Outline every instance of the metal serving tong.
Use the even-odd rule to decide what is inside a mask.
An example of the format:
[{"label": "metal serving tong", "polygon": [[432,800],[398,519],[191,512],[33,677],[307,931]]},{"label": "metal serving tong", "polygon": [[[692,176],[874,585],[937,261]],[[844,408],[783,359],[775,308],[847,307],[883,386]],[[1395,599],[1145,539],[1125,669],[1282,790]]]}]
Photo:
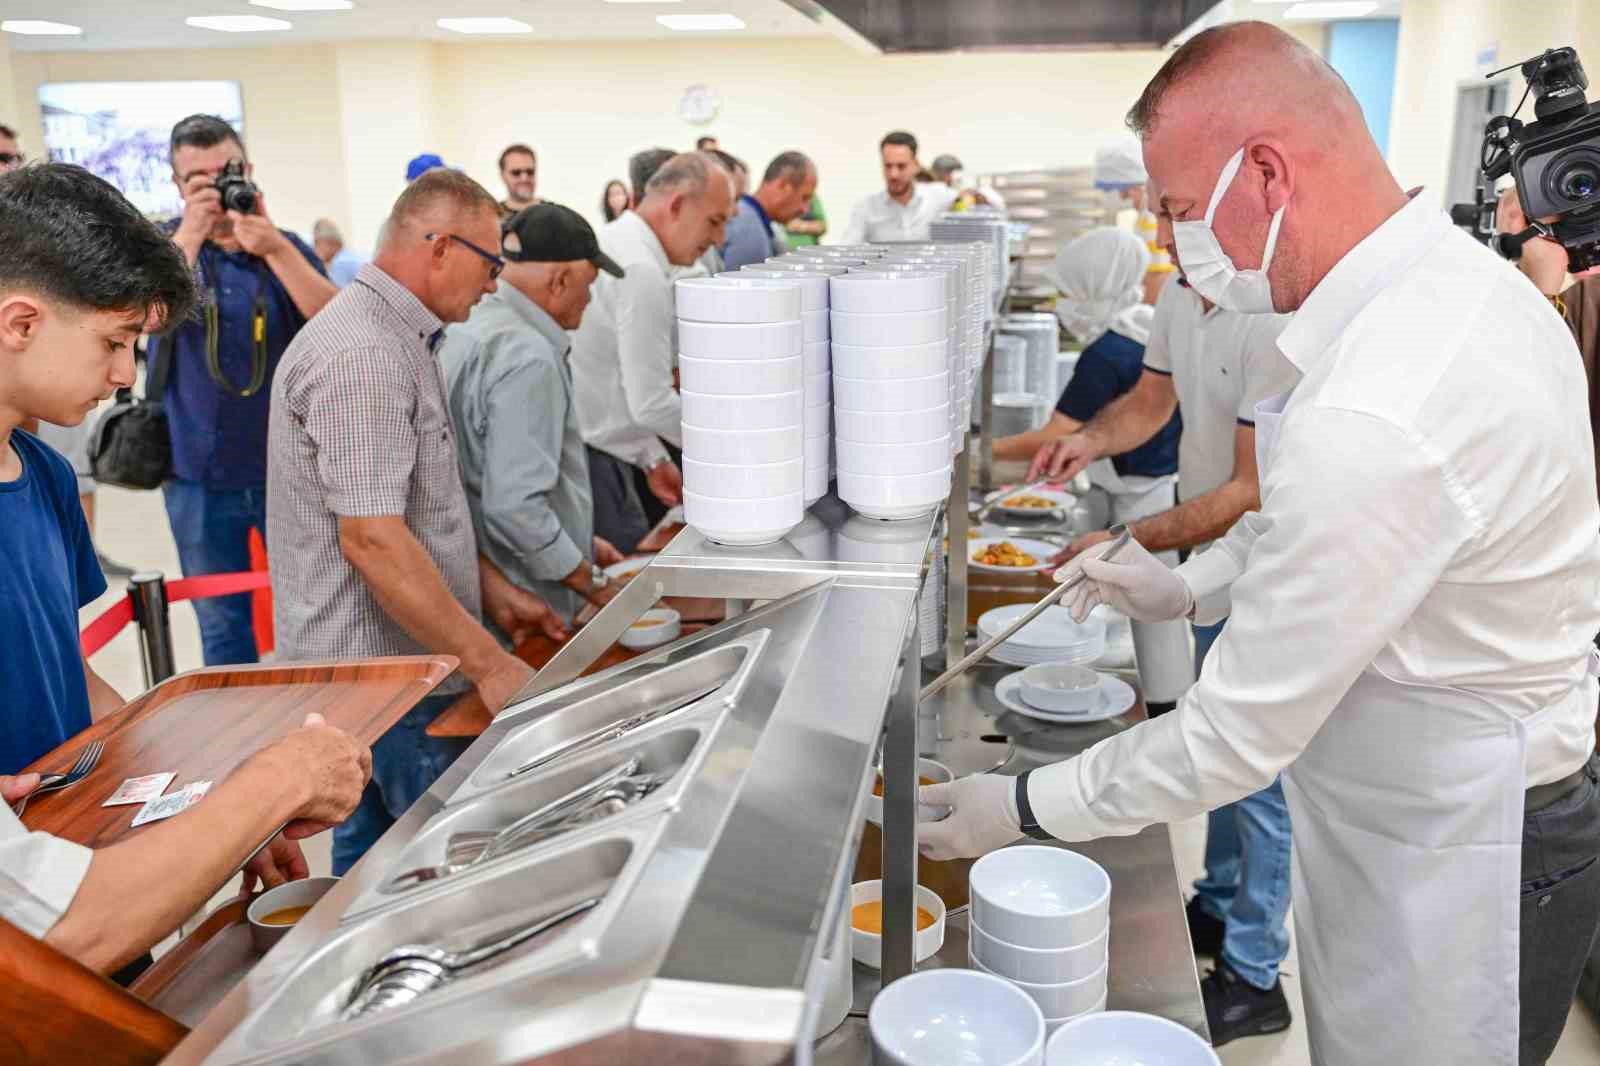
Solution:
[{"label": "metal serving tong", "polygon": [[681,700],[631,716],[620,721],[603,726],[567,741],[508,772],[506,778],[514,778],[532,772],[560,759],[610,743],[646,725],[686,709],[721,687],[720,683],[697,691]]},{"label": "metal serving tong", "polygon": [[390,951],[358,979],[340,1015],[340,1020],[349,1020],[404,1005],[452,980],[468,969],[482,964],[546,933],[596,907],[602,900],[598,896],[583,900],[511,933],[455,953],[433,945],[408,944]]},{"label": "metal serving tong", "polygon": [[[1074,577],[1058,585],[1029,610],[999,634],[984,643],[921,689],[918,697],[920,703],[941,691],[955,679],[1043,613],[1086,579],[1086,575],[1081,570]],[[1120,524],[1109,530],[1115,536],[1110,547],[1098,557],[1109,562],[1132,540],[1132,533],[1128,526]]]}]

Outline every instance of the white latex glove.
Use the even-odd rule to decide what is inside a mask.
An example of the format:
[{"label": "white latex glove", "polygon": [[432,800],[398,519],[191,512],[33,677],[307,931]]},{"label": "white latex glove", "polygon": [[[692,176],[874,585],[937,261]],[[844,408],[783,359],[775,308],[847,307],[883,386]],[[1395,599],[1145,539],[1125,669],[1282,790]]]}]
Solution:
[{"label": "white latex glove", "polygon": [[953,808],[947,818],[934,822],[918,822],[919,851],[928,859],[941,860],[978,856],[1011,843],[1023,835],[1015,799],[1016,777],[987,773],[920,787],[919,804],[946,805]]},{"label": "white latex glove", "polygon": [[1054,573],[1057,583],[1063,583],[1081,571],[1088,578],[1066,595],[1064,602],[1076,621],[1083,622],[1095,606],[1105,603],[1135,620],[1143,622],[1163,622],[1187,616],[1194,604],[1193,595],[1184,579],[1154,556],[1135,540],[1130,540],[1118,555],[1115,562],[1105,562],[1100,558],[1114,542],[1107,542],[1083,553]]}]

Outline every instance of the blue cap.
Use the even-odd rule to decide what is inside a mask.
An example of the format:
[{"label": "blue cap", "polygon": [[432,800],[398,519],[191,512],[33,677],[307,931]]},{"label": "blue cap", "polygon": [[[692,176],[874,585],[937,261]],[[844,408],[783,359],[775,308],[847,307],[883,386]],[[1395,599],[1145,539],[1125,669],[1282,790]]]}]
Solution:
[{"label": "blue cap", "polygon": [[432,169],[443,167],[446,165],[441,157],[432,153],[425,153],[417,156],[408,163],[406,173],[406,179],[408,183],[414,180],[424,173]]}]

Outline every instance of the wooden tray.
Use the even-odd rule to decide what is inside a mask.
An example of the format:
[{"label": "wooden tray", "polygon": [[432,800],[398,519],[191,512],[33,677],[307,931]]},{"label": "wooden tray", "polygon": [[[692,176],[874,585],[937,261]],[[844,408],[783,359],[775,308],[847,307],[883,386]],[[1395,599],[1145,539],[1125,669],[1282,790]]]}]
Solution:
[{"label": "wooden tray", "polygon": [[93,847],[104,847],[130,834],[137,805],[100,806],[126,778],[162,772],[177,773],[168,791],[198,780],[221,781],[252,754],[299,727],[307,713],[315,712],[370,745],[456,669],[457,659],[441,655],[371,659],[346,662],[211,668],[181,674],[153,688],[25,768],[29,771],[54,772],[71,768],[83,746],[97,739],[106,742],[100,763],[88,777],[69,789],[44,795],[30,802],[23,817],[24,825]]},{"label": "wooden tray", "polygon": [[235,899],[218,907],[187,937],[163,955],[129,987],[129,991],[185,1026],[194,1027],[217,1005],[263,956],[254,946],[245,912],[257,895]]}]

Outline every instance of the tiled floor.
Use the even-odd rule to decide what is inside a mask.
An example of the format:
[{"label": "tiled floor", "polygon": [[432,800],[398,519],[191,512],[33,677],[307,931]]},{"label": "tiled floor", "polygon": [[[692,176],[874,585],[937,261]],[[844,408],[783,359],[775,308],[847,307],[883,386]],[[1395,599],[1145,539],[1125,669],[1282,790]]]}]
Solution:
[{"label": "tiled floor", "polygon": [[[159,569],[174,577],[180,573],[160,494],[100,489],[97,540],[107,554],[134,567]],[[1301,1018],[1303,1010],[1294,944],[1282,969],[1285,992],[1298,1021],[1284,1034],[1237,1041],[1221,1050],[1226,1066],[1303,1066],[1310,1062]],[[1594,1066],[1600,1062],[1600,1025],[1585,1007],[1576,1005],[1550,1066]],[[143,688],[134,631],[130,627],[91,661],[96,669],[125,696],[132,696]],[[1201,873],[1205,826],[1203,817],[1174,825],[1174,844],[1181,878],[1186,885]],[[192,609],[180,604],[171,612],[178,669],[198,667],[201,661],[198,633]],[[329,835],[323,834],[304,843],[313,874],[327,873],[330,864]],[[121,595],[120,583],[101,600],[83,611],[85,623]],[[218,894],[218,901],[236,893],[236,884]]]}]

